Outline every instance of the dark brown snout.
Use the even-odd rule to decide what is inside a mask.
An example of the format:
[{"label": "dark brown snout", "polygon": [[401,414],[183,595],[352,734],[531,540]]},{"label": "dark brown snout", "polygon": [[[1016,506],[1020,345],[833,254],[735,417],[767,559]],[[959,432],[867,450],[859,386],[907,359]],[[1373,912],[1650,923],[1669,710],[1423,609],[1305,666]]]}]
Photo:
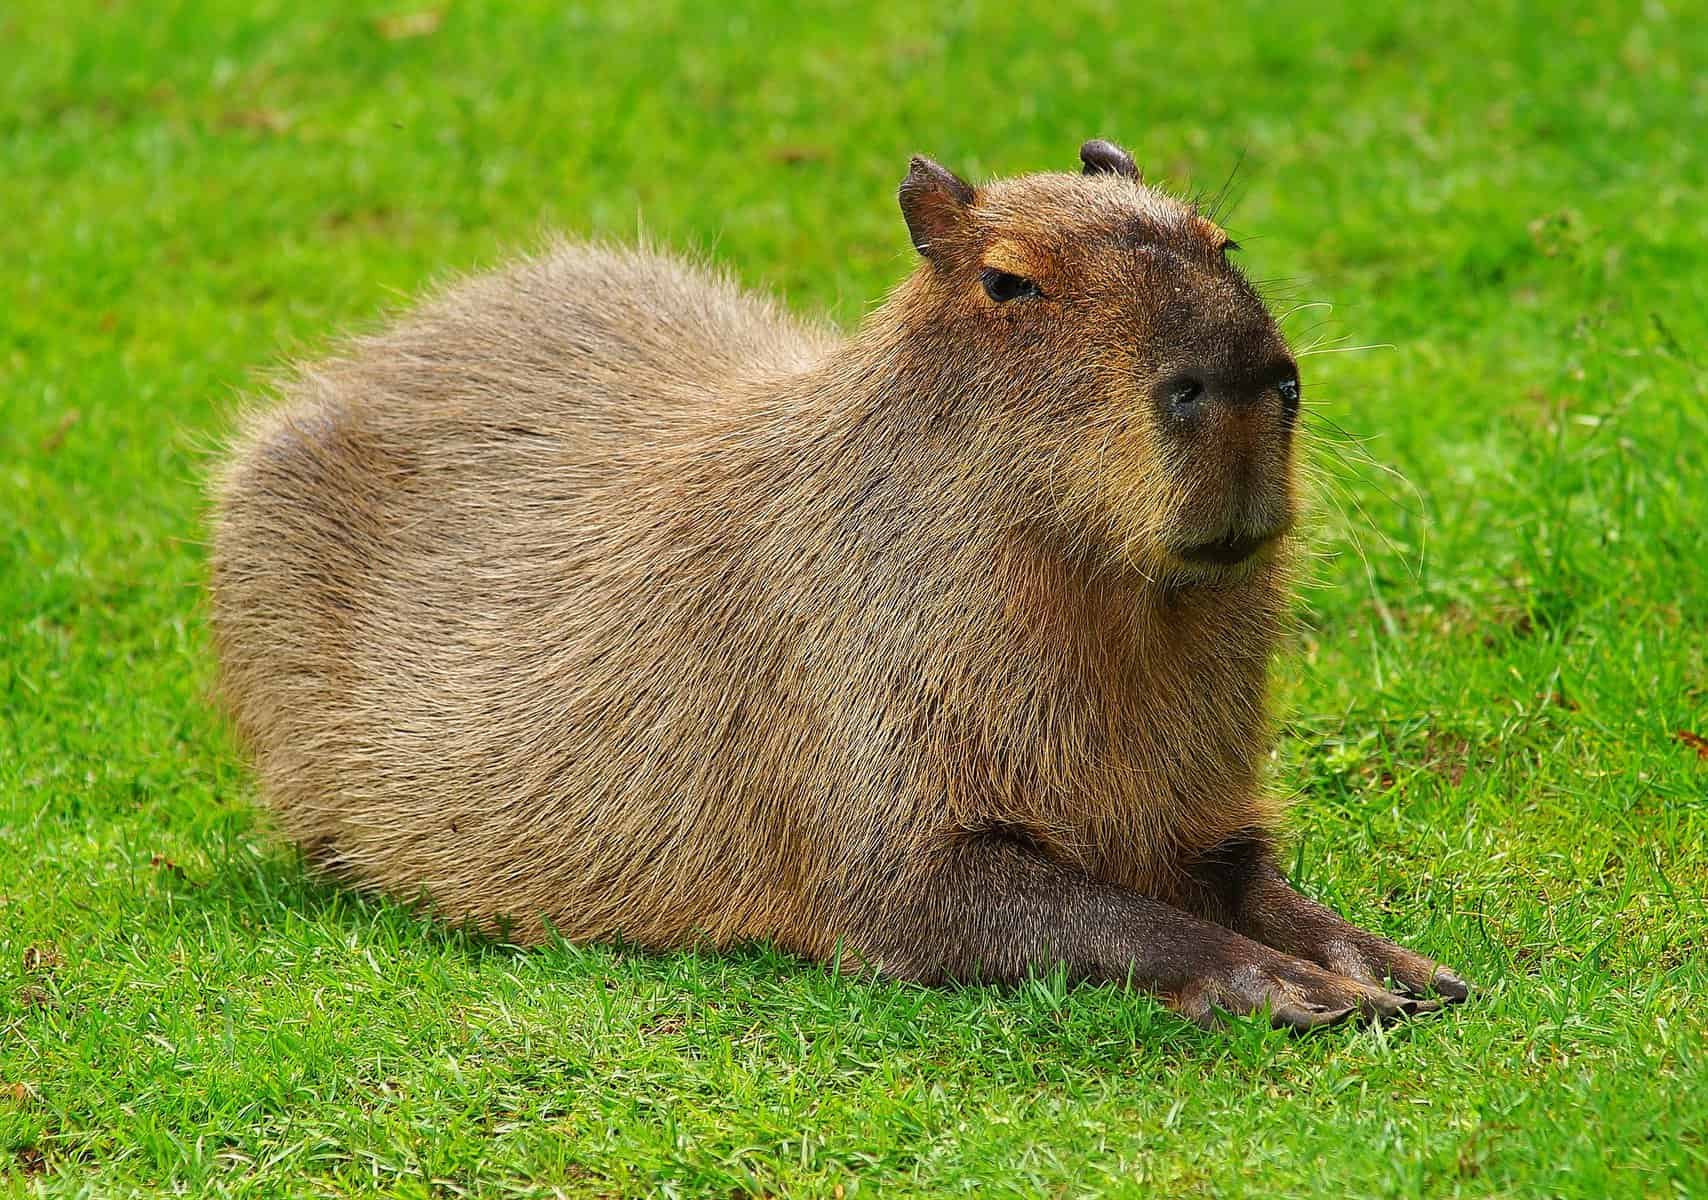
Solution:
[{"label": "dark brown snout", "polygon": [[1293,519],[1289,473],[1292,435],[1299,411],[1300,384],[1292,355],[1258,338],[1242,342],[1231,339],[1189,365],[1163,374],[1151,393],[1159,425],[1174,446],[1173,460],[1196,498],[1187,507],[1175,553],[1183,561],[1211,567],[1229,567],[1245,562],[1286,531]]},{"label": "dark brown snout", "polygon": [[1275,358],[1255,368],[1189,368],[1167,376],[1156,386],[1154,398],[1164,429],[1185,438],[1199,433],[1212,424],[1218,412],[1233,416],[1271,412],[1276,418],[1276,427],[1283,437],[1289,435],[1297,417],[1300,393],[1297,371],[1290,358]]}]

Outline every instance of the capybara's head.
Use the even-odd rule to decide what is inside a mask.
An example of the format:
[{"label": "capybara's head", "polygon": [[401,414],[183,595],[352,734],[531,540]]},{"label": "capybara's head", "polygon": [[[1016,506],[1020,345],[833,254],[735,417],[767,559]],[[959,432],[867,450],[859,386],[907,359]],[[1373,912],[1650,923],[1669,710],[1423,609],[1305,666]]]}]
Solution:
[{"label": "capybara's head", "polygon": [[1090,141],[1081,148],[1082,173],[1025,175],[975,188],[933,161],[915,157],[898,195],[914,246],[925,259],[908,292],[909,324],[930,332],[921,351],[953,366],[965,389],[950,401],[975,415],[959,434],[1002,457],[1044,514],[1063,521],[1067,535],[1092,540],[1154,579],[1183,583],[1234,580],[1269,558],[1296,515],[1292,440],[1301,398],[1296,362],[1272,316],[1229,254],[1239,248],[1197,208],[1145,185],[1129,154],[1107,141]]}]

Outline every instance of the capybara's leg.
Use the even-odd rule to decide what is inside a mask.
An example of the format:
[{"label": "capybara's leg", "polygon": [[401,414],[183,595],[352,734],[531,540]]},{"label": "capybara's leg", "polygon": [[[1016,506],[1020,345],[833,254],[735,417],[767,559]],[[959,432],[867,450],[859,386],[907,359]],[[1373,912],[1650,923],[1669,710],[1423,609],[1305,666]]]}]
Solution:
[{"label": "capybara's leg", "polygon": [[1052,861],[1024,843],[1003,835],[989,834],[963,838],[911,876],[900,901],[892,898],[884,911],[872,911],[850,947],[888,974],[932,983],[945,980],[1014,982],[1062,964],[1074,979],[1122,981],[1154,993],[1180,1013],[1202,1024],[1214,1024],[1218,1010],[1239,1014],[1267,1011],[1276,1025],[1301,1030],[1334,1023],[1355,1014],[1388,1018],[1417,1009],[1417,1003],[1278,951],[1160,901],[1102,882]]},{"label": "capybara's leg", "polygon": [[1454,1004],[1467,998],[1469,986],[1452,972],[1429,959],[1364,930],[1295,890],[1277,866],[1268,839],[1256,835],[1233,838],[1200,857],[1189,869],[1190,884],[1182,901],[1188,909],[1279,951],[1308,960],[1334,972],[1373,985],[1394,985],[1415,998],[1436,995]]}]

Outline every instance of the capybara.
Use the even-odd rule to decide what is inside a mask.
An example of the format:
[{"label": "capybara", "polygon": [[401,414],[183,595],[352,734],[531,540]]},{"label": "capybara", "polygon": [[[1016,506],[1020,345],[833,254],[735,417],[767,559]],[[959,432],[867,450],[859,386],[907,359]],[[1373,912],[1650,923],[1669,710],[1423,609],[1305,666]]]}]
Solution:
[{"label": "capybara", "polygon": [[1297,894],[1274,863],[1278,803],[1261,770],[1272,741],[1265,680],[1289,606],[1300,385],[1294,356],[1218,225],[1191,205],[1146,185],[1126,151],[1098,140],[1081,147],[1082,169],[971,185],[935,162],[915,157],[898,194],[919,265],[851,337],[793,317],[714,272],[650,250],[570,243],[440,292],[411,315],[295,374],[281,403],[252,417],[214,484],[212,614],[224,695],[279,827],[326,870],[521,941],[617,939],[656,948],[762,939],[814,960],[845,959],[900,979],[1010,981],[1060,965],[1075,979],[1130,981],[1198,1021],[1253,1011],[1293,1028],[1418,1011],[1467,995],[1462,980]]}]

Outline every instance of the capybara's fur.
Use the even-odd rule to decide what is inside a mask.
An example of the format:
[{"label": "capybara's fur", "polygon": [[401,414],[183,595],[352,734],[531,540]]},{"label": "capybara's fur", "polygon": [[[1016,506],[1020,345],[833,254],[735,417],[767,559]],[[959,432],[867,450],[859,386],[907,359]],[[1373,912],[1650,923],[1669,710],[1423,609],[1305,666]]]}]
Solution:
[{"label": "capybara's fur", "polygon": [[[1297,384],[1292,355],[1211,220],[1142,182],[1121,150],[1090,142],[1083,173],[1034,175],[973,188],[929,160],[915,160],[900,197],[921,265],[851,338],[794,318],[702,268],[646,250],[572,244],[449,289],[394,326],[300,372],[282,405],[252,418],[217,482],[212,593],[223,692],[281,830],[336,873],[516,938],[621,939],[657,948],[763,939],[821,961],[840,953],[903,978],[1007,978],[1061,960],[1078,976],[1134,978],[1189,1012],[1292,1006],[1295,1025],[1381,1007],[1384,977],[1427,987],[1433,964],[1347,958],[1266,936],[1249,900],[1269,887],[1266,670],[1286,610]],[[1267,983],[1256,993],[1232,978],[1256,956]]]}]

